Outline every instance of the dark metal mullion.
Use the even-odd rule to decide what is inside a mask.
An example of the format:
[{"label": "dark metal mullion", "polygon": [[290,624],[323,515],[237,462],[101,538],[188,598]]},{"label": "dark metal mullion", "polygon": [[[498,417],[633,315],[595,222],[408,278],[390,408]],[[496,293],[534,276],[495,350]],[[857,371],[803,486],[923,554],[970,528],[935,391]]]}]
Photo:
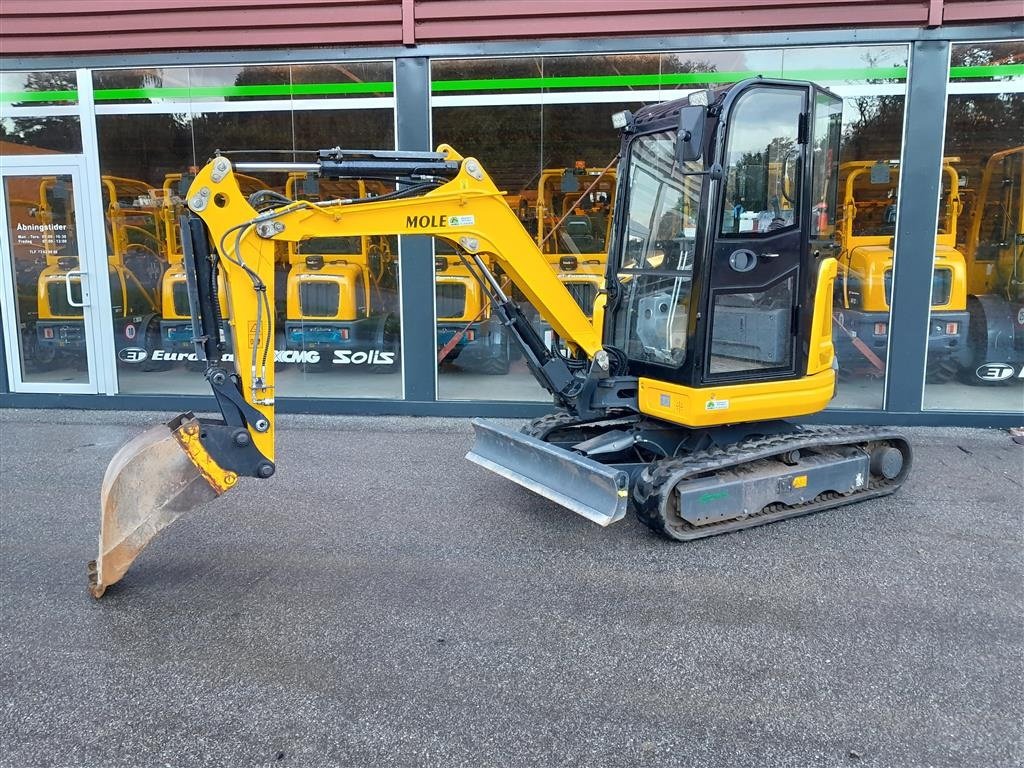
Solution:
[{"label": "dark metal mullion", "polygon": [[885,399],[885,411],[903,413],[921,411],[926,363],[933,264],[940,193],[945,121],[936,117],[945,115],[950,43],[941,41],[925,41],[912,44],[905,115],[901,168],[909,171],[900,175],[890,320]]},{"label": "dark metal mullion", "polygon": [[[8,378],[8,374],[6,361],[5,338],[5,324],[9,324],[9,319],[5,318],[0,309],[0,393],[5,394],[10,392],[10,384]],[[18,324],[16,320],[8,326],[15,330],[11,333],[18,333]],[[17,288],[16,284],[12,284],[12,289],[15,293],[15,305],[17,302]]]},{"label": "dark metal mullion", "polygon": [[[399,241],[403,348],[404,396],[406,400],[434,402],[437,398],[436,381],[436,322],[434,308],[434,262],[431,238],[424,236],[400,236]],[[426,151],[431,150],[430,104],[430,71],[428,58],[400,58],[395,61],[396,124],[397,128],[396,145],[397,150]]]}]

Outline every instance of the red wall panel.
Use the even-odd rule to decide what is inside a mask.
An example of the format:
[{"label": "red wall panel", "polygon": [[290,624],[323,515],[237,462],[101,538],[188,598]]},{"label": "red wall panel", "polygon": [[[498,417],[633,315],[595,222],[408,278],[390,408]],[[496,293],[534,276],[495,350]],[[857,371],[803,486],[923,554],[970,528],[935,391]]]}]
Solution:
[{"label": "red wall panel", "polygon": [[0,55],[66,54],[292,46],[392,45],[506,39],[725,32],[806,28],[984,22],[1024,19],[1023,0],[759,0],[755,3],[739,3],[731,0],[192,0],[5,0],[0,5]]}]

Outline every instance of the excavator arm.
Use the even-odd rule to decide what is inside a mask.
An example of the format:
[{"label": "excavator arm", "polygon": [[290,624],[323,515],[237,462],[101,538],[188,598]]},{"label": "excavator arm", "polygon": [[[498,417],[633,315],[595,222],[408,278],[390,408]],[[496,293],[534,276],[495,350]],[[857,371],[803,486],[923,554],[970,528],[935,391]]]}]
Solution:
[{"label": "excavator arm", "polygon": [[[227,158],[217,158],[198,174],[189,194],[189,209],[202,220],[221,256],[229,286],[245,285],[244,268],[271,270],[274,241],[299,242],[312,237],[340,237],[358,235],[431,235],[449,241],[483,283],[494,304],[505,310],[503,320],[523,337],[541,368],[541,382],[557,397],[571,393],[570,378],[542,342],[534,339],[524,319],[519,318],[487,263],[492,262],[514,284],[573,351],[590,359],[602,349],[600,333],[574,300],[477,160],[463,157],[444,144],[434,153],[347,153],[340,150],[325,150],[318,164],[311,164],[321,176],[330,178],[387,175],[404,180],[407,187],[380,197],[320,202],[277,200],[258,211],[239,190],[234,180],[235,170]],[[229,290],[229,308],[236,327],[242,318],[254,319],[250,291]],[[247,170],[295,167],[287,164],[239,164]],[[252,356],[243,337],[238,359],[243,363]],[[270,273],[260,275],[269,295],[273,287]]]},{"label": "excavator arm", "polygon": [[[185,511],[230,489],[241,475],[268,479],[274,472],[274,433],[275,243],[355,235],[432,235],[451,243],[490,297],[492,312],[521,347],[528,366],[560,406],[571,412],[585,411],[598,381],[607,375],[609,363],[598,328],[573,299],[480,163],[443,144],[436,153],[353,152],[325,149],[315,164],[239,163],[237,169],[225,156],[215,158],[198,173],[188,192],[188,213],[180,222],[195,346],[221,413],[221,419],[200,419],[187,412],[125,444],[108,467],[101,494],[102,514],[99,558],[90,565],[91,591],[97,597],[120,578],[150,540]],[[395,178],[398,190],[379,197],[322,201],[292,200],[264,190],[247,197],[240,188],[238,171],[314,171],[326,178]],[[497,269],[508,277],[570,348],[569,356],[547,347],[496,276]],[[220,316],[218,289],[222,271],[230,320]]]}]

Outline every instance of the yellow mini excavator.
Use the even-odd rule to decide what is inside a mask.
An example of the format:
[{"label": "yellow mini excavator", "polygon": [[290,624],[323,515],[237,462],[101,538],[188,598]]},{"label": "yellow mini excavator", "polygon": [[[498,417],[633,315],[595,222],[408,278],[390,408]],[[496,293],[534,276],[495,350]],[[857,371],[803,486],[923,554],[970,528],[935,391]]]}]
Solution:
[{"label": "yellow mini excavator", "polygon": [[[90,567],[91,592],[97,597],[122,577],[133,559],[158,531],[195,504],[229,490],[241,476],[267,478],[274,474],[274,256],[277,243],[315,238],[400,234],[431,235],[449,242],[486,291],[494,313],[520,347],[530,370],[552,395],[558,410],[518,431],[474,420],[475,443],[467,458],[604,526],[621,519],[631,505],[647,526],[672,539],[689,541],[893,493],[909,471],[912,452],[903,436],[887,429],[801,427],[785,420],[823,410],[833,396],[835,383],[831,306],[836,270],[834,233],[841,103],[837,96],[808,82],[756,79],[612,116],[622,140],[606,285],[589,320],[478,161],[442,144],[434,153],[322,150],[308,163],[243,163],[218,155],[199,172],[189,190],[182,237],[195,344],[223,418],[200,420],[188,412],[135,438],[116,454],[103,481],[100,556]],[[314,172],[327,179],[384,179],[397,183],[396,191],[373,198],[295,201],[270,190],[243,195],[235,174],[262,171]],[[561,343],[547,346],[491,269],[500,268],[556,333]],[[229,320],[218,311],[219,273],[228,293]],[[782,212],[778,203],[783,184],[792,206]]]}]

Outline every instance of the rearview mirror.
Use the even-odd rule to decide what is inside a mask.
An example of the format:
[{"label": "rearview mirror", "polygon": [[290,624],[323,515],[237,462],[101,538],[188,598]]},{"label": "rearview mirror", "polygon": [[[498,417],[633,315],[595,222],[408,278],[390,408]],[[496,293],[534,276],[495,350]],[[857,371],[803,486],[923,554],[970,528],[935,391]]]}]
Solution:
[{"label": "rearview mirror", "polygon": [[685,106],[680,108],[676,149],[676,158],[679,163],[697,160],[702,157],[703,145],[703,135],[706,118],[706,108],[702,106]]}]

